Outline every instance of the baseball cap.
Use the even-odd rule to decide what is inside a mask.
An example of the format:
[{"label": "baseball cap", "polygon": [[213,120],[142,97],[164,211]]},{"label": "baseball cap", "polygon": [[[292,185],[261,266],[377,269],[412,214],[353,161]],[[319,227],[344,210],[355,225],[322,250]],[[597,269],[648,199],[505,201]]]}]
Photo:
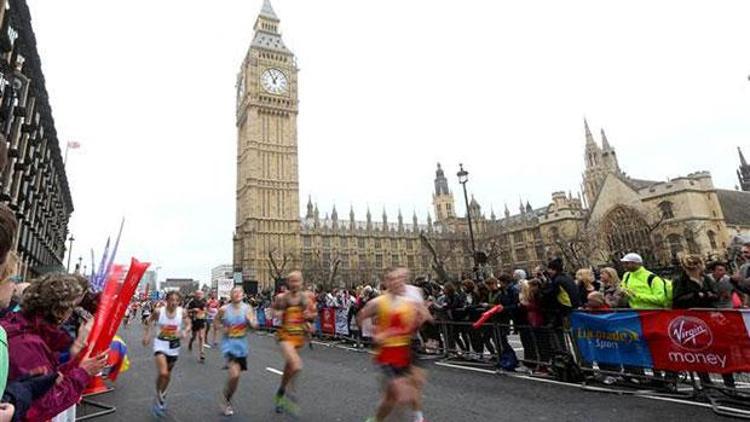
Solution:
[{"label": "baseball cap", "polygon": [[626,262],[642,264],[643,262],[642,257],[639,255],[635,253],[627,253],[621,260],[621,262]]}]

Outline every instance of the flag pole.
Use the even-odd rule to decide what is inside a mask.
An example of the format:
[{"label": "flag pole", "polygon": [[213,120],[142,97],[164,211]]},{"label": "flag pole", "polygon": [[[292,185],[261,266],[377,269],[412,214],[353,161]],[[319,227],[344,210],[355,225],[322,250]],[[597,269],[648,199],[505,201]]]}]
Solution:
[{"label": "flag pole", "polygon": [[64,167],[66,167],[66,165],[68,157],[68,153],[70,145],[69,142],[66,142],[66,146],[64,156]]}]

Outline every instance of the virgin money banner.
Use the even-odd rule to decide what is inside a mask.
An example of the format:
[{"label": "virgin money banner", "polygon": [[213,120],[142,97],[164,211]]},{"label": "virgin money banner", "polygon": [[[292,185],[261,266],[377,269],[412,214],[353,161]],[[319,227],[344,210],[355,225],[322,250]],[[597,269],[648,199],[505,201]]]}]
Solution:
[{"label": "virgin money banner", "polygon": [[717,373],[750,372],[750,340],[748,326],[748,314],[736,311],[692,311],[667,310],[663,311],[639,311],[644,336],[648,342],[653,362],[653,368],[676,371],[691,371]]},{"label": "virgin money banner", "polygon": [[603,364],[623,365],[649,368],[653,367],[651,353],[641,328],[641,320],[639,314],[633,310],[626,312],[600,313],[591,313],[575,312],[570,317],[572,336],[578,347],[581,357],[585,362]]},{"label": "virgin money banner", "polygon": [[321,329],[322,333],[330,335],[335,335],[335,310],[332,308],[323,308],[320,312]]}]

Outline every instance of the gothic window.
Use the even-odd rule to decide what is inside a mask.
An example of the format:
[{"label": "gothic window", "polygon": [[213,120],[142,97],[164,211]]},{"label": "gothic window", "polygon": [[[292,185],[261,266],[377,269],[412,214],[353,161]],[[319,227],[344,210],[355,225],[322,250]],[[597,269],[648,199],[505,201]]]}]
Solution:
[{"label": "gothic window", "polygon": [[609,212],[604,219],[601,228],[611,255],[614,258],[618,258],[629,252],[635,252],[641,254],[647,261],[652,255],[652,243],[645,219],[636,211],[630,208],[622,206],[618,206]]},{"label": "gothic window", "polygon": [[503,250],[500,255],[502,263],[504,264],[508,264],[512,262],[511,255],[509,250]]},{"label": "gothic window", "polygon": [[392,254],[391,261],[391,265],[394,266],[399,266],[400,264],[400,260],[398,255],[396,254]]},{"label": "gothic window", "polygon": [[667,241],[671,255],[672,257],[676,257],[679,253],[683,251],[684,247],[683,248],[682,237],[678,234],[671,234],[667,236]]},{"label": "gothic window", "polygon": [[528,256],[527,251],[525,248],[520,248],[516,250],[516,253],[517,261],[526,261],[528,260]]},{"label": "gothic window", "polygon": [[545,261],[546,259],[544,246],[541,244],[537,244],[535,249],[536,255],[537,260]]},{"label": "gothic window", "polygon": [[303,256],[303,261],[305,266],[308,267],[312,264],[312,254],[308,252],[305,252]]},{"label": "gothic window", "polygon": [[323,240],[323,247],[326,248],[330,248],[331,246],[331,241],[330,237],[324,237]]},{"label": "gothic window", "polygon": [[696,254],[700,253],[700,248],[695,238],[695,233],[687,226],[684,231],[684,237],[688,247],[688,252],[692,254]]},{"label": "gothic window", "polygon": [[659,207],[661,211],[663,219],[670,219],[674,218],[673,206],[671,202],[667,201],[666,201],[659,203]]},{"label": "gothic window", "polygon": [[306,236],[306,237],[303,238],[303,243],[305,248],[310,248],[312,245],[312,240],[311,238]]},{"label": "gothic window", "polygon": [[359,265],[361,268],[365,268],[367,264],[366,254],[360,253],[359,256]]},{"label": "gothic window", "polygon": [[378,268],[382,268],[383,266],[383,255],[381,254],[376,254],[375,257],[375,267]]},{"label": "gothic window", "polygon": [[357,239],[358,243],[358,248],[360,249],[364,249],[365,247],[365,239],[361,237]]},{"label": "gothic window", "polygon": [[375,241],[375,248],[377,249],[381,249],[382,245],[382,240],[380,238],[376,238]]},{"label": "gothic window", "polygon": [[415,260],[413,255],[408,255],[407,258],[407,262],[408,266],[410,269],[414,269],[415,265]]},{"label": "gothic window", "polygon": [[390,248],[392,249],[396,249],[398,246],[398,241],[395,239],[390,239]]},{"label": "gothic window", "polygon": [[412,239],[407,239],[406,244],[407,242],[407,249],[411,250],[414,249],[414,240]]},{"label": "gothic window", "polygon": [[430,257],[426,255],[422,255],[421,259],[422,261],[422,268],[426,269],[431,267],[430,266],[431,259]]},{"label": "gothic window", "polygon": [[322,263],[325,267],[326,266],[330,265],[331,258],[331,254],[328,252],[326,252],[322,254]]},{"label": "gothic window", "polygon": [[340,264],[343,269],[345,269],[349,268],[349,255],[347,254],[341,254],[340,257],[341,264]]},{"label": "gothic window", "polygon": [[712,231],[710,229],[707,233],[707,237],[708,237],[710,243],[710,247],[715,250],[716,248],[717,250],[716,234]]},{"label": "gothic window", "polygon": [[552,227],[550,231],[551,236],[553,240],[557,241],[560,237],[559,230],[557,227]]},{"label": "gothic window", "polygon": [[520,243],[524,241],[524,236],[523,232],[520,231],[518,232],[513,233],[513,239],[515,243]]}]

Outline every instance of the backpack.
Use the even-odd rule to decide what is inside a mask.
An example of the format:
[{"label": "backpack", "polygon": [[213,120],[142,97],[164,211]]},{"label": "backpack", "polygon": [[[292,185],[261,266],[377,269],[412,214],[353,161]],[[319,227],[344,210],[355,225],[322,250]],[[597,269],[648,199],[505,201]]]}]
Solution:
[{"label": "backpack", "polygon": [[556,352],[552,357],[550,369],[554,377],[563,382],[574,383],[580,382],[584,380],[584,375],[580,367],[575,361],[570,353],[564,352]]},{"label": "backpack", "polygon": [[[673,301],[673,288],[672,281],[661,277],[665,296],[665,301],[662,305],[666,308],[671,308]],[[652,286],[653,280],[658,277],[655,273],[650,273],[647,278],[647,282],[650,289]],[[630,276],[629,272],[625,274],[623,281],[626,287]]]}]

